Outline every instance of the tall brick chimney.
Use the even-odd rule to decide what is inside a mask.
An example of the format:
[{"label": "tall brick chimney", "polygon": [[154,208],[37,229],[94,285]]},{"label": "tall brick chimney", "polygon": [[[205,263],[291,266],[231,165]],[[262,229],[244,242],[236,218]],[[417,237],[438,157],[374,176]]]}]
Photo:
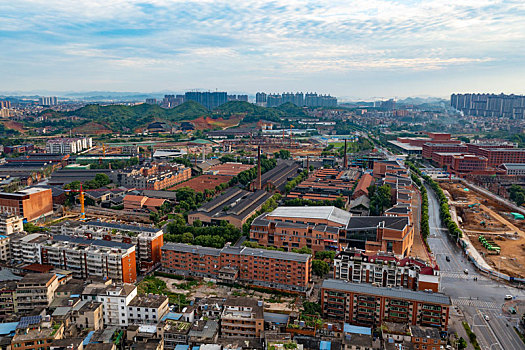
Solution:
[{"label": "tall brick chimney", "polygon": [[258,146],[258,150],[257,167],[257,175],[256,186],[256,190],[261,189],[262,189],[261,167],[261,148],[259,144]]},{"label": "tall brick chimney", "polygon": [[345,169],[348,168],[348,164],[347,151],[347,139],[345,139],[344,148],[344,167]]}]

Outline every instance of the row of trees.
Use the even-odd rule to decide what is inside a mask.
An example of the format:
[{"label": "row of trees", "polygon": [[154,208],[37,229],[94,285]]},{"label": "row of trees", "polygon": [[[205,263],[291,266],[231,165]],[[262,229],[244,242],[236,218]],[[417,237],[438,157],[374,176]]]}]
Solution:
[{"label": "row of trees", "polygon": [[316,200],[318,201],[305,199],[300,198],[288,199],[284,201],[284,205],[287,206],[335,206],[341,209],[344,209],[345,205],[345,201],[342,197],[338,197],[338,198],[332,201],[333,200]]},{"label": "row of trees", "polygon": [[194,226],[188,226],[184,218],[180,214],[176,215],[174,220],[167,225],[167,231],[164,237],[165,241],[170,242],[186,243],[209,247],[222,248],[226,242],[236,242],[241,236],[241,231],[233,225],[226,222],[227,221],[222,221],[220,226],[202,226],[202,222],[198,221],[194,222]]},{"label": "row of trees", "polygon": [[430,231],[429,228],[428,197],[427,191],[423,183],[417,175],[412,170],[411,175],[412,181],[417,185],[420,191],[422,200],[421,209],[420,229],[423,239],[428,250],[430,251],[429,244],[428,246],[427,239]]},{"label": "row of trees", "polygon": [[[235,176],[229,181],[228,185],[233,186],[239,183],[244,186],[248,185],[252,181],[257,177],[257,167],[252,168],[244,171]],[[261,173],[264,173],[274,168],[277,163],[276,159],[268,159],[261,155]]]},{"label": "row of trees", "polygon": [[392,206],[393,202],[392,201],[392,194],[391,187],[387,184],[380,186],[372,185],[368,187],[369,196],[370,200],[370,214],[374,216],[378,216],[383,215],[384,211]]},{"label": "row of trees", "polygon": [[432,189],[437,196],[440,204],[440,216],[443,222],[444,226],[446,226],[448,230],[450,235],[455,239],[462,238],[462,233],[460,229],[456,223],[452,219],[450,213],[448,204],[448,200],[438,183],[433,180],[430,176],[421,174],[420,169],[410,162],[406,162],[410,169],[425,180],[425,181]]},{"label": "row of trees", "polygon": [[288,182],[285,186],[285,192],[288,193],[294,188],[301,182],[307,178],[308,174],[308,170],[306,169],[305,169],[296,177]]}]

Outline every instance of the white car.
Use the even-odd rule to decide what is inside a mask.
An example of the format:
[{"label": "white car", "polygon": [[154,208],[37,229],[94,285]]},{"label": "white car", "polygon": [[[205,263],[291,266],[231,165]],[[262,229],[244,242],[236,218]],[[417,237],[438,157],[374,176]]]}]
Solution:
[{"label": "white car", "polygon": [[508,300],[512,300],[513,298],[513,296],[511,295],[505,295],[505,298],[503,299]]},{"label": "white car", "polygon": [[466,274],[470,273],[469,272],[468,269],[465,269],[464,272]]},{"label": "white car", "polygon": [[484,319],[487,321],[489,321],[489,316],[488,315],[484,315]]}]

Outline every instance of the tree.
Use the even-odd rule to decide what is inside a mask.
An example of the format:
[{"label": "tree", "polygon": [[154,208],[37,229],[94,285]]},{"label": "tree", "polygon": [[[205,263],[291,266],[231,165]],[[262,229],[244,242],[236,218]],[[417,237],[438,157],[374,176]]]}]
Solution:
[{"label": "tree", "polygon": [[391,190],[390,186],[385,184],[381,186],[374,189],[373,194],[370,198],[371,198],[370,203],[370,210],[372,215],[383,215],[385,208],[389,208],[392,204],[392,199]]},{"label": "tree", "polygon": [[307,315],[321,315],[321,311],[322,312],[320,304],[312,302],[306,301],[304,301],[302,307],[303,305],[303,313]]},{"label": "tree", "polygon": [[518,206],[521,206],[524,202],[525,204],[525,194],[522,192],[518,192],[515,197],[515,201]]},{"label": "tree", "polygon": [[189,232],[186,232],[182,234],[181,241],[183,243],[193,243],[194,239],[194,238],[193,234]]},{"label": "tree", "polygon": [[302,254],[312,254],[312,250],[309,248],[305,246],[299,249],[296,248],[292,249],[292,252]]},{"label": "tree", "polygon": [[468,345],[466,341],[463,337],[460,337],[457,344],[458,344],[458,349],[463,350],[461,349],[466,349]]},{"label": "tree", "polygon": [[203,225],[202,221],[198,219],[197,219],[193,222],[193,226],[196,227],[202,227]]},{"label": "tree", "polygon": [[312,263],[312,273],[318,276],[323,276],[327,274],[330,270],[330,266],[327,262],[320,260],[313,260]]},{"label": "tree", "polygon": [[315,253],[315,258],[321,260],[325,260],[327,259],[331,261],[335,258],[335,251],[319,251]]}]

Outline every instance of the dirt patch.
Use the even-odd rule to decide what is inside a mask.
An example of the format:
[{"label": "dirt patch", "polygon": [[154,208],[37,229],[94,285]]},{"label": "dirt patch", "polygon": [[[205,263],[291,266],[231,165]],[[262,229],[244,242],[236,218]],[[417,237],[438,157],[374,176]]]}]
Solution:
[{"label": "dirt patch", "polygon": [[190,300],[200,299],[210,297],[226,298],[233,297],[250,297],[259,300],[265,301],[265,310],[289,313],[293,311],[298,311],[298,300],[301,297],[286,297],[270,294],[272,293],[263,293],[248,289],[236,288],[219,285],[211,280],[206,278],[201,281],[190,289],[184,289],[180,286],[185,286],[188,282],[184,280],[179,280],[163,277],[156,277],[166,282],[167,287],[171,292],[183,294]]},{"label": "dirt patch", "polygon": [[[493,268],[510,276],[517,277],[525,277],[525,233],[523,229],[525,225],[524,220],[515,220],[510,213],[512,209],[481,194],[472,190],[466,191],[462,183],[440,182],[440,186],[451,196],[451,206],[455,206],[462,229],[468,236],[473,245]],[[482,235],[492,246],[500,247],[500,255],[495,251],[488,250],[480,241]]]},{"label": "dirt patch", "polygon": [[234,115],[226,119],[221,118],[223,117],[214,118],[202,116],[198,118],[191,121],[190,122],[194,125],[197,130],[214,129],[224,129],[232,127],[237,126],[244,117],[244,115]]},{"label": "dirt patch", "polygon": [[22,133],[25,133],[25,131],[22,123],[17,122],[13,121],[5,121],[7,122],[3,122],[4,127],[10,129],[15,130]]},{"label": "dirt patch", "polygon": [[89,122],[73,129],[72,128],[73,133],[95,135],[110,134],[114,132],[101,124],[93,122]]},{"label": "dirt patch", "polygon": [[176,190],[180,188],[187,187],[194,189],[197,192],[202,192],[206,189],[211,190],[215,189],[216,186],[221,184],[226,183],[232,178],[231,176],[217,175],[201,175],[179,184],[169,189],[170,190]]}]

